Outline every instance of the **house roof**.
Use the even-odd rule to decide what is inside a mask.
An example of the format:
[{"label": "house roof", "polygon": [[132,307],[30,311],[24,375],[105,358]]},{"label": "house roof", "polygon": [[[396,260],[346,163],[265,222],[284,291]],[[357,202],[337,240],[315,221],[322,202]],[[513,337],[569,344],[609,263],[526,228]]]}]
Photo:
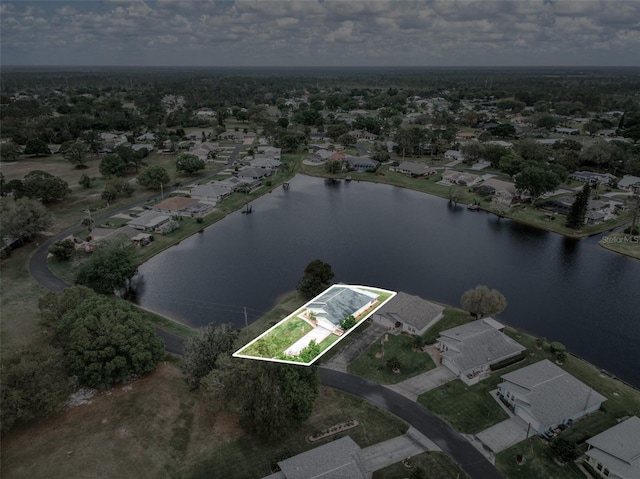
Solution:
[{"label": "house roof", "polygon": [[419,175],[425,174],[431,169],[427,164],[423,163],[407,161],[404,161],[394,168],[398,171],[407,171],[412,174]]},{"label": "house roof", "polygon": [[503,181],[495,178],[489,178],[484,181],[482,185],[494,187],[496,191],[504,191],[512,195],[512,196],[516,196],[517,192],[516,191],[515,184],[512,182]]},{"label": "house roof", "polygon": [[315,298],[312,302],[307,305],[307,308],[317,311],[323,311],[316,314],[318,317],[322,317],[326,319],[336,326],[347,317],[377,298],[376,294],[353,287],[339,286],[333,286],[324,293]]},{"label": "house roof", "polygon": [[362,464],[361,449],[348,435],[313,449],[277,463],[287,479],[363,479],[367,477],[363,471]]},{"label": "house roof", "polygon": [[585,453],[617,473],[621,474],[623,478],[635,478],[640,477],[640,443],[638,440],[640,437],[640,418],[633,416],[624,421],[585,441],[592,447]]},{"label": "house roof", "polygon": [[501,361],[516,355],[526,348],[500,331],[493,325],[483,319],[480,319],[457,327],[442,331],[438,340],[449,348],[441,354],[458,366],[461,371],[466,372]]},{"label": "house roof", "polygon": [[128,222],[128,225],[132,227],[139,227],[152,228],[161,224],[165,222],[171,218],[171,217],[163,213],[155,211],[149,211],[144,214]]},{"label": "house roof", "polygon": [[394,322],[399,321],[403,322],[420,330],[427,326],[439,316],[443,312],[444,308],[417,296],[407,294],[399,291],[396,295],[379,309],[376,314],[384,316]]},{"label": "house roof", "polygon": [[178,211],[197,202],[197,200],[191,198],[183,197],[175,196],[177,197],[171,197],[155,205],[153,209],[176,211]]},{"label": "house roof", "polygon": [[514,392],[518,397],[522,406],[530,410],[533,416],[540,422],[541,430],[545,429],[594,406],[606,400],[606,398],[551,362],[546,359],[502,376],[503,381],[502,386]]},{"label": "house roof", "polygon": [[640,177],[638,177],[630,175],[624,175],[622,179],[618,181],[618,187],[629,187],[636,184],[640,184]]},{"label": "house roof", "polygon": [[[192,197],[211,198],[219,198],[229,194],[230,193],[229,188],[213,183],[206,183],[208,184],[199,185],[192,189],[190,193]],[[193,200],[191,201],[197,202],[197,200]]]}]

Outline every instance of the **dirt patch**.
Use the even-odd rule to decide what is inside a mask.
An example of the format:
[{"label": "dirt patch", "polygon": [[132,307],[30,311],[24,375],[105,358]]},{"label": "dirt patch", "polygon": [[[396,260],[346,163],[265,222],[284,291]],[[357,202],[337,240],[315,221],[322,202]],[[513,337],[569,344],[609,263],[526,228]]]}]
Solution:
[{"label": "dirt patch", "polygon": [[223,411],[217,414],[213,428],[213,432],[214,434],[225,438],[225,440],[230,440],[235,439],[244,435],[244,432],[239,423],[239,419],[237,415],[226,411]]}]

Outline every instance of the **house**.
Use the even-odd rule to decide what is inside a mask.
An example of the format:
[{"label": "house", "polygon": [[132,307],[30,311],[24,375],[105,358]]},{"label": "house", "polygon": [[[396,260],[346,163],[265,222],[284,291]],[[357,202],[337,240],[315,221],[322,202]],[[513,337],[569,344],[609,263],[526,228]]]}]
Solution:
[{"label": "house", "polygon": [[149,244],[150,242],[154,240],[153,236],[151,234],[145,233],[139,233],[137,234],[131,238],[131,241],[137,246],[145,246]]},{"label": "house", "polygon": [[587,182],[591,185],[600,184],[613,185],[618,180],[615,176],[609,173],[601,173],[586,171],[574,171],[570,176],[570,178],[576,180],[576,181]]},{"label": "house", "polygon": [[526,348],[500,331],[505,327],[491,318],[484,318],[441,332],[436,345],[441,354],[441,363],[449,369],[467,385],[472,385],[489,376],[492,366],[501,362],[519,356]]},{"label": "house", "polygon": [[391,167],[390,170],[402,173],[412,177],[430,176],[436,173],[435,169],[430,167],[424,163],[414,162],[408,161],[404,161],[395,167]]},{"label": "house", "polygon": [[606,219],[606,214],[600,211],[586,211],[585,214],[585,224],[592,225],[603,223]]},{"label": "house", "polygon": [[570,424],[584,416],[598,410],[606,398],[577,379],[550,361],[546,359],[502,376],[503,382],[498,385],[498,395],[504,399],[513,410],[515,414],[521,418],[540,434],[549,432],[561,425]]},{"label": "house", "polygon": [[[549,200],[542,204],[540,208],[561,214],[568,215],[571,210],[572,206],[575,201],[575,196],[570,196],[568,197],[562,197]],[[589,200],[586,213],[599,212],[603,212],[609,207],[609,203],[597,200]],[[595,216],[591,216],[595,219]]]},{"label": "house", "polygon": [[281,161],[267,156],[257,155],[249,163],[251,167],[259,169],[274,170],[280,168],[281,164]]},{"label": "house", "polygon": [[465,160],[465,156],[462,152],[455,150],[448,150],[444,152],[444,157],[448,159],[464,161]]},{"label": "house", "polygon": [[640,187],[640,177],[629,175],[624,175],[623,178],[618,181],[617,186],[620,189],[627,191],[633,191],[634,186],[636,187]]},{"label": "house", "polygon": [[494,178],[489,178],[483,182],[482,186],[478,187],[476,190],[479,194],[487,196],[493,195],[492,202],[498,205],[510,207],[520,204],[520,198],[516,190],[514,183],[501,180]]},{"label": "house", "polygon": [[478,138],[476,133],[460,132],[456,134],[456,139],[465,140],[470,140]]},{"label": "house", "polygon": [[358,140],[360,140],[375,141],[378,137],[378,135],[368,132],[368,131],[356,129],[357,130],[352,130],[347,133]]},{"label": "house", "polygon": [[624,421],[587,440],[588,448],[586,454],[587,462],[601,477],[611,479],[635,479],[640,478],[640,418],[633,416]]},{"label": "house", "polygon": [[232,193],[231,189],[221,186],[215,182],[211,182],[203,185],[199,185],[192,189],[190,193],[191,197],[195,201],[199,200],[212,202],[216,202],[227,197]]},{"label": "house", "polygon": [[271,146],[265,146],[258,146],[256,151],[260,154],[268,155],[272,158],[279,160],[281,159],[281,148],[279,148]]},{"label": "house", "polygon": [[324,149],[318,149],[318,150],[308,157],[307,160],[312,162],[315,163],[321,163],[327,161],[334,153],[334,152]]},{"label": "house", "polygon": [[148,211],[131,220],[127,223],[129,226],[138,230],[147,231],[157,231],[164,225],[172,221],[171,216],[161,212],[155,211]]},{"label": "house", "polygon": [[153,210],[168,214],[181,214],[187,210],[191,206],[197,203],[198,201],[194,199],[185,197],[175,196],[162,201],[154,206]]},{"label": "house", "polygon": [[256,168],[251,167],[242,169],[238,173],[238,178],[249,178],[255,180],[260,180],[266,177],[271,175],[271,170],[263,168]]},{"label": "house", "polygon": [[156,139],[156,135],[153,133],[146,133],[137,137],[136,140],[138,142],[154,142]]},{"label": "house", "polygon": [[361,449],[349,436],[345,436],[315,448],[279,462],[280,471],[262,479],[370,479],[373,475],[367,471],[364,457]]},{"label": "house", "polygon": [[481,180],[480,176],[468,173],[461,172],[453,170],[444,170],[441,181],[452,185],[471,186],[478,184]]},{"label": "house", "polygon": [[487,145],[491,145],[498,146],[505,148],[513,148],[513,143],[508,141],[500,140],[489,140],[491,141],[487,141],[483,144]]},{"label": "house", "polygon": [[412,334],[421,335],[425,333],[431,326],[439,321],[443,316],[444,308],[419,297],[400,292],[390,300],[371,316],[373,321],[389,328],[402,328],[402,331]]},{"label": "house", "polygon": [[244,178],[233,177],[213,182],[217,185],[225,188],[233,192],[247,192],[257,187],[261,184],[259,180],[255,180],[248,178]]},{"label": "house", "polygon": [[576,135],[580,134],[578,129],[561,127],[555,127],[554,130],[555,133],[569,135]]},{"label": "house", "polygon": [[308,312],[312,313],[319,326],[331,331],[339,327],[340,322],[349,316],[357,317],[372,306],[377,300],[377,294],[358,288],[337,285],[332,287],[322,294],[318,296],[311,302],[307,306]]},{"label": "house", "polygon": [[365,171],[374,170],[378,168],[379,162],[366,157],[359,157],[347,156],[346,160],[351,170],[360,171],[360,172]]},{"label": "house", "polygon": [[151,152],[155,149],[154,145],[150,144],[134,144],[130,147],[135,151],[147,150],[147,152]]}]

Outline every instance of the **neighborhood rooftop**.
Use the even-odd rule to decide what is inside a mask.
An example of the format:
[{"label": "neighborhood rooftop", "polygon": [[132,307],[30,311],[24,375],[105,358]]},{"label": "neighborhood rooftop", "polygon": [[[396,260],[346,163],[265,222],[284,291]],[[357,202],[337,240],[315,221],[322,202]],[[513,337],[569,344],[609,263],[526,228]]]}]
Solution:
[{"label": "neighborhood rooftop", "polygon": [[525,406],[538,421],[542,429],[562,422],[565,418],[569,418],[582,411],[587,411],[607,399],[550,361],[545,359],[531,365],[503,375],[502,378],[507,384],[508,389],[515,392],[516,396],[526,402]]},{"label": "neighborhood rooftop", "polygon": [[586,455],[618,474],[614,477],[633,478],[640,478],[640,418],[633,416],[624,421],[587,440],[590,449],[586,452]]},{"label": "neighborhood rooftop", "polygon": [[398,292],[391,300],[384,305],[376,312],[376,316],[384,317],[394,323],[398,322],[405,323],[413,327],[417,331],[422,331],[436,321],[441,318],[444,308],[438,305],[419,297],[402,292]]}]

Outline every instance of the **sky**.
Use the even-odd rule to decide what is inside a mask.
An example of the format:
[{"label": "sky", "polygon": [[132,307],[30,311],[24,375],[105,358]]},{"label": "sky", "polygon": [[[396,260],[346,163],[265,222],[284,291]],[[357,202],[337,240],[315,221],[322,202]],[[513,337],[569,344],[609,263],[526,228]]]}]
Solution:
[{"label": "sky", "polygon": [[94,0],[10,1],[0,0],[0,65],[39,65],[62,66],[76,65],[153,66],[640,66],[640,0],[421,0],[417,1],[301,0],[206,1],[202,0]]}]

